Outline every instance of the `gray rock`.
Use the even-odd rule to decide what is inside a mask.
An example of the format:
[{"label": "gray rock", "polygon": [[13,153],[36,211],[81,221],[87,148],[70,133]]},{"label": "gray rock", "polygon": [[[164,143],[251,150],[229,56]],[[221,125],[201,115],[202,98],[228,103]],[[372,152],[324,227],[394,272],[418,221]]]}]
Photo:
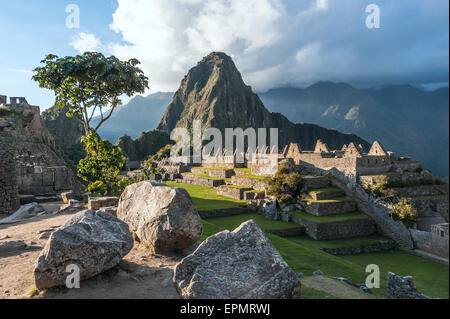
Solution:
[{"label": "gray rock", "polygon": [[402,277],[395,274],[391,272],[388,272],[387,279],[387,299],[434,299],[425,295],[418,291],[411,276]]},{"label": "gray rock", "polygon": [[313,273],[314,276],[320,276],[325,274],[319,269],[320,270],[318,270],[314,272]]},{"label": "gray rock", "polygon": [[303,278],[304,276],[305,275],[301,272],[298,272],[297,275],[298,278]]},{"label": "gray rock", "polygon": [[301,290],[301,285],[296,273],[285,262],[259,227],[251,220],[244,223],[232,232],[224,231],[207,238],[192,254],[186,257],[176,265],[173,280],[176,288],[182,298],[193,299],[227,299],[231,298],[248,299],[280,299],[299,298]]},{"label": "gray rock", "polygon": [[116,216],[126,222],[139,241],[143,242],[152,250],[156,253],[180,252],[196,243],[200,239],[202,232],[202,225],[200,217],[192,202],[188,193],[183,188],[172,188],[164,184],[153,181],[145,181],[127,186],[120,198]]},{"label": "gray rock", "polygon": [[275,201],[268,201],[270,202],[266,202],[264,209],[264,214],[267,219],[276,220],[280,220],[281,218],[281,216],[277,209],[277,202]]},{"label": "gray rock", "polygon": [[291,214],[290,214],[286,212],[282,212],[281,215],[281,220],[285,222],[290,222],[291,220]]},{"label": "gray rock", "polygon": [[66,276],[66,266],[73,264],[77,265],[80,269],[80,279],[83,280],[96,275],[117,265],[120,261],[133,247],[133,239],[127,224],[106,212],[100,211],[86,210],[71,217],[68,222],[52,233],[46,245],[37,260],[34,272],[35,282],[37,289],[42,289],[65,284]]},{"label": "gray rock", "polygon": [[40,213],[45,212],[45,209],[39,204],[35,202],[21,206],[16,212],[9,216],[0,220],[0,224],[6,224],[34,217],[38,215]]},{"label": "gray rock", "polygon": [[102,207],[101,210],[106,212],[112,215],[112,216],[116,216],[117,218],[117,207],[112,206],[110,207]]},{"label": "gray rock", "polygon": [[4,253],[21,250],[26,248],[27,246],[24,241],[20,240],[16,240],[18,241],[10,241],[0,242],[0,253]]}]

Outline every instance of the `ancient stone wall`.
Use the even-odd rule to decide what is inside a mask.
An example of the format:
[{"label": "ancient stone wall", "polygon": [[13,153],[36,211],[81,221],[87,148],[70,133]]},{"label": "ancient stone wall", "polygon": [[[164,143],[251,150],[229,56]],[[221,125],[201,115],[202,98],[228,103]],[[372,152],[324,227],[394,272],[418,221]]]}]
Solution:
[{"label": "ancient stone wall", "polygon": [[356,157],[343,157],[337,158],[331,157],[326,157],[326,154],[314,153],[302,153],[300,157],[296,162],[299,164],[307,166],[313,166],[320,169],[327,170],[334,168],[336,168],[343,172],[347,175],[352,174],[356,174]]},{"label": "ancient stone wall", "polygon": [[431,228],[431,241],[430,245],[431,249],[431,252],[448,259],[449,257],[449,224],[448,223],[444,224],[434,225]]},{"label": "ancient stone wall", "polygon": [[252,189],[250,188],[243,188],[231,187],[224,185],[219,187],[218,186],[217,193],[219,195],[230,197],[235,199],[240,200],[244,199],[244,195],[245,191],[248,191]]},{"label": "ancient stone wall", "polygon": [[350,247],[325,248],[321,248],[321,250],[334,255],[352,255],[366,253],[370,253],[381,252],[391,250],[396,247],[395,242],[388,240],[383,240],[378,243],[374,244],[360,246]]},{"label": "ancient stone wall", "polygon": [[318,223],[309,221],[298,217],[294,215],[291,216],[293,221],[302,225],[306,228],[306,232],[308,235],[316,240],[323,240],[345,238],[353,237],[366,236],[370,235],[376,232],[376,228],[374,222],[368,218],[364,219],[343,221],[326,223]]},{"label": "ancient stone wall", "polygon": [[[19,208],[20,204],[18,193],[17,176],[16,168],[14,159],[11,153],[8,149],[8,146],[0,142],[0,214],[9,214],[15,212]],[[4,134],[2,131],[0,134]]]},{"label": "ancient stone wall", "polygon": [[393,273],[389,272],[387,276],[387,294],[386,298],[389,299],[433,299],[419,292],[414,284],[413,277],[409,276],[403,277],[396,275]]},{"label": "ancient stone wall", "polygon": [[350,212],[357,211],[356,203],[354,201],[342,202],[329,202],[325,204],[321,202],[317,202],[311,201],[313,202],[308,202],[304,203],[305,211],[316,216],[324,216],[337,215]]},{"label": "ancient stone wall", "polygon": [[266,180],[262,179],[245,177],[246,176],[237,176],[237,175],[232,177],[232,184],[251,188],[258,190],[264,191],[267,190],[268,186],[268,182]]}]

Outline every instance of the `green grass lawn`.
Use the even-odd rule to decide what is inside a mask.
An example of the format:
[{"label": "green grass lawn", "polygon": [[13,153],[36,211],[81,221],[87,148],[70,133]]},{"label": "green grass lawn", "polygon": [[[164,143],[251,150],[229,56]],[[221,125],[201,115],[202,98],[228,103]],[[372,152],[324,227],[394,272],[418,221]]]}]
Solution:
[{"label": "green grass lawn", "polygon": [[306,235],[297,237],[291,237],[288,239],[301,245],[303,245],[318,248],[316,249],[325,248],[353,247],[365,246],[368,245],[376,244],[383,240],[389,240],[389,238],[378,234],[374,234],[368,236],[352,238],[325,240],[318,241],[313,239]]},{"label": "green grass lawn", "polygon": [[250,189],[250,188],[245,186],[231,185],[221,185],[221,187],[235,188],[240,189]]},{"label": "green grass lawn", "polygon": [[296,217],[312,222],[319,223],[327,223],[331,222],[344,221],[358,219],[365,219],[369,218],[368,216],[363,213],[359,212],[354,212],[336,215],[324,216],[317,216],[304,212],[291,212],[293,213],[290,213]]},{"label": "green grass lawn", "polygon": [[352,198],[348,197],[338,197],[340,198],[336,198],[325,200],[317,200],[306,198],[301,199],[304,201],[318,203],[330,203],[347,202],[352,202],[353,200]]},{"label": "green grass lawn", "polygon": [[231,216],[223,217],[210,218],[205,220],[205,222],[209,223],[222,230],[226,229],[233,230],[239,226],[244,222],[252,219],[256,223],[265,231],[286,229],[297,228],[301,226],[297,224],[290,222],[274,221],[267,219],[262,215],[255,213],[250,213]]},{"label": "green grass lawn", "polygon": [[[320,251],[319,247],[339,245],[354,245],[374,241],[383,238],[375,236],[351,239],[343,239],[332,241],[315,241],[306,237],[284,238],[271,234],[265,233],[284,259],[294,271],[303,273],[310,277],[315,270],[320,269],[330,277],[345,277],[356,283],[364,283],[367,275],[365,271],[367,265],[376,264],[380,266],[381,287],[373,290],[376,297],[384,298],[386,291],[386,279],[388,270],[403,276],[412,275],[419,290],[432,297],[449,298],[449,268],[445,266],[398,250],[376,253],[345,256],[336,256]],[[202,240],[225,229],[232,231],[246,220],[252,219],[264,230],[269,230],[296,227],[296,224],[268,220],[260,215],[248,213],[234,216],[213,218],[203,221],[203,231]],[[166,182],[169,186],[186,188],[198,210],[205,210],[231,208],[237,207],[246,203],[216,194],[215,190],[209,187],[172,182]],[[347,218],[358,218],[366,216],[360,213],[352,213],[336,216],[316,217],[308,214],[308,218],[316,218],[322,220],[335,220],[343,216]],[[307,298],[330,298],[330,296],[321,292],[305,289],[303,296]]]},{"label": "green grass lawn", "polygon": [[193,173],[189,172],[187,173],[183,173],[185,174],[198,176],[209,180],[223,180],[225,179],[221,178],[210,177],[209,174],[203,173]]},{"label": "green grass lawn", "polygon": [[328,188],[311,189],[308,190],[309,193],[330,193],[341,192],[343,191],[339,188],[333,187],[326,187]]},{"label": "green grass lawn", "polygon": [[303,285],[301,289],[301,299],[340,299],[330,294],[328,294],[320,290],[315,289],[307,287]]},{"label": "green grass lawn", "polygon": [[[294,271],[303,273],[310,277],[315,270],[320,269],[330,277],[345,277],[356,283],[364,283],[367,275],[365,271],[368,264],[376,264],[380,266],[381,287],[373,290],[375,297],[384,298],[386,291],[386,279],[388,270],[402,276],[412,275],[419,290],[433,297],[448,298],[449,272],[448,267],[398,250],[379,253],[364,254],[348,256],[335,256],[319,250],[320,246],[328,246],[355,245],[385,239],[381,236],[368,236],[364,238],[346,239],[331,241],[315,241],[306,237],[284,238],[271,234],[265,233],[284,259]],[[234,216],[208,219],[203,222],[203,233],[202,240],[215,233],[227,229],[232,231],[244,221],[251,217],[259,224],[262,229],[277,227],[278,223],[289,224],[267,220],[262,216],[250,214],[245,214]],[[316,291],[306,289],[304,297],[309,298],[330,298],[329,295]]]},{"label": "green grass lawn", "polygon": [[265,180],[268,178],[264,176],[255,175],[251,174],[247,174],[245,175],[238,175],[238,177],[246,178],[255,179],[261,180]]},{"label": "green grass lawn", "polygon": [[199,211],[212,210],[221,209],[234,208],[247,205],[246,201],[235,200],[235,199],[219,195],[218,196],[215,189],[209,187],[191,184],[179,183],[168,181],[166,184],[172,187],[180,187],[186,189],[190,195],[195,206]]}]

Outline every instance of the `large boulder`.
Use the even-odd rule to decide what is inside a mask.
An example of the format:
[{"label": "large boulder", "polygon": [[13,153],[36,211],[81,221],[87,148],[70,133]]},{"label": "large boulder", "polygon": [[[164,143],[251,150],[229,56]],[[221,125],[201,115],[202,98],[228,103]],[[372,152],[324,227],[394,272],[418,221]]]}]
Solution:
[{"label": "large boulder", "polygon": [[64,284],[69,273],[66,273],[66,267],[71,264],[77,265],[80,269],[80,279],[83,280],[96,275],[117,265],[121,260],[133,247],[133,238],[131,233],[127,224],[113,216],[103,211],[86,210],[71,217],[68,222],[52,233],[46,245],[38,258],[34,272],[36,287],[39,289],[48,288]]},{"label": "large boulder", "polygon": [[251,220],[244,223],[238,228],[232,232],[224,231],[214,235],[205,240],[192,254],[186,257],[176,265],[173,280],[176,288],[182,298],[195,299],[282,299],[299,298],[301,290],[301,285],[297,275],[282,258],[262,230]]},{"label": "large boulder", "polygon": [[183,188],[172,188],[164,184],[153,181],[145,181],[127,186],[120,198],[116,216],[128,224],[138,240],[145,244],[156,253],[179,252],[191,246],[200,239],[202,232],[202,226],[201,219],[193,204],[190,196]]}]

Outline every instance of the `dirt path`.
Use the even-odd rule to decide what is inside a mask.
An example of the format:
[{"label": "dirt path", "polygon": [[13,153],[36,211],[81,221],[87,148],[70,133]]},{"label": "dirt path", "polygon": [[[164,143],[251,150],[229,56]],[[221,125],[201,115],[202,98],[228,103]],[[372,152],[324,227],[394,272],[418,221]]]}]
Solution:
[{"label": "dirt path", "polygon": [[376,299],[371,295],[366,293],[345,283],[341,282],[325,276],[315,276],[311,277],[301,278],[301,283],[306,287],[325,292],[334,296],[340,299]]},{"label": "dirt path", "polygon": [[[173,268],[180,258],[154,255],[150,253],[143,247],[136,244],[119,266],[88,280],[82,281],[80,289],[51,289],[36,296],[33,298],[166,298],[178,298],[178,295],[172,283]],[[73,214],[62,214],[37,217],[19,223],[7,225],[0,225],[0,240],[4,241],[15,240],[23,240],[27,245],[26,249],[7,253],[0,253],[0,298],[30,298],[29,294],[34,286],[33,270],[35,262],[46,242],[46,238],[41,238],[45,230],[54,230],[66,222]],[[59,207],[57,203],[44,206],[45,210],[54,211]]]}]

